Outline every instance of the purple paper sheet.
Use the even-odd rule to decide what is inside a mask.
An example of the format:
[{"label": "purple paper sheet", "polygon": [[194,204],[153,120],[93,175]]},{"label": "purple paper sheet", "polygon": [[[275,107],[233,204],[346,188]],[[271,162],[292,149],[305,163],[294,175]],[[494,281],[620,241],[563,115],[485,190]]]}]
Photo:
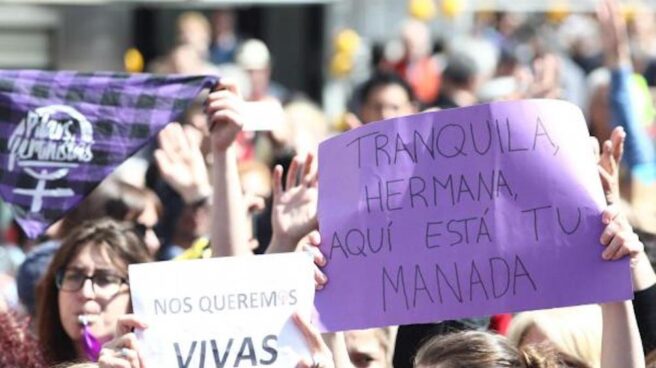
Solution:
[{"label": "purple paper sheet", "polygon": [[333,331],[436,321],[509,312],[629,299],[633,295],[627,259],[614,262],[602,261],[599,239],[603,228],[600,215],[605,203],[583,115],[577,107],[567,102],[552,100],[528,100],[496,103],[427,113],[370,124],[323,142],[319,149],[320,184],[319,221],[322,238],[321,248],[329,261],[325,270],[330,282],[315,298],[321,329]]}]

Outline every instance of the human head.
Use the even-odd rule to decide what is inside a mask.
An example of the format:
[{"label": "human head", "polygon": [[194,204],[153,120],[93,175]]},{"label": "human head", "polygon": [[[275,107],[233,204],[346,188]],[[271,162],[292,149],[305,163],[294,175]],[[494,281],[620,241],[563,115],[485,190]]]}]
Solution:
[{"label": "human head", "polygon": [[193,11],[189,11],[181,14],[177,20],[177,30],[178,44],[183,45],[190,45],[202,58],[206,57],[211,39],[211,27],[209,22],[205,16],[201,13]]},{"label": "human head", "polygon": [[101,273],[111,273],[127,280],[127,268],[129,264],[148,262],[150,258],[142,241],[129,227],[109,219],[100,219],[83,223],[66,237],[55,255],[38,287],[37,326],[38,336],[48,363],[54,364],[83,358],[81,346],[82,329],[78,319],[81,315],[88,317],[91,322],[89,326],[91,333],[103,343],[113,337],[118,317],[128,312],[130,307],[129,288],[124,282],[117,283],[116,292],[111,295],[104,295],[95,283],[84,280],[80,289],[76,291],[65,291],[58,288],[56,281],[59,273],[76,271],[83,276],[96,276]]},{"label": "human head", "polygon": [[609,139],[612,128],[610,124],[611,118],[610,99],[609,95],[610,87],[610,73],[608,69],[602,68],[598,68],[589,74],[587,78],[587,84],[586,89],[588,93],[587,100],[587,113],[591,132],[601,143]]},{"label": "human head", "polygon": [[418,351],[414,361],[414,368],[456,368],[460,367],[475,368],[515,367],[528,368],[558,368],[557,360],[547,353],[541,355],[534,349],[521,350],[513,346],[505,337],[487,332],[475,331],[464,331],[445,335],[436,336],[427,341]]},{"label": "human head", "polygon": [[106,206],[106,211],[108,216],[118,221],[127,221],[133,223],[141,236],[150,254],[155,256],[161,245],[154,228],[157,224],[163,213],[163,206],[158,196],[151,190],[147,188],[140,188],[124,182],[116,180],[113,183],[116,193],[115,197],[107,201]]},{"label": "human head", "polygon": [[420,59],[429,55],[431,50],[431,38],[428,26],[424,23],[416,19],[412,19],[405,22],[401,30],[401,37],[405,52],[405,58],[411,61],[414,61]]},{"label": "human head", "polygon": [[409,84],[397,75],[392,73],[382,72],[374,75],[360,87],[359,99],[360,107],[359,116],[363,123],[365,124],[375,121],[413,114],[417,112],[415,96]]},{"label": "human head", "polygon": [[601,350],[602,320],[600,307],[596,305],[581,306],[524,312],[517,314],[511,321],[508,332],[508,339],[515,345],[519,347],[534,344],[542,344],[546,343],[553,347],[564,360],[571,362],[577,367],[585,367],[598,368],[601,364]]},{"label": "human head", "polygon": [[206,70],[206,63],[195,47],[189,44],[182,44],[173,48],[170,52],[169,58],[171,70],[173,73],[189,75],[202,73]]},{"label": "human head", "polygon": [[177,245],[185,248],[200,238],[209,234],[211,223],[211,209],[206,202],[202,201],[200,203],[187,205],[183,206],[177,219],[176,218],[175,228],[173,232],[172,242]]},{"label": "human head", "polygon": [[284,130],[282,136],[281,140],[288,144],[296,153],[303,154],[310,152],[316,153],[318,149],[319,143],[325,139],[328,133],[328,120],[321,108],[312,102],[304,99],[296,99],[285,105],[284,109],[287,124],[281,124],[280,131]]},{"label": "human head", "polygon": [[236,15],[234,10],[226,8],[227,9],[219,9],[213,12],[212,17],[212,28],[214,33],[214,37],[226,34],[232,34],[235,32],[236,22]]},{"label": "human head", "polygon": [[100,218],[106,216],[106,204],[116,193],[111,185],[104,181],[97,187],[72,210],[63,218],[48,229],[48,234],[57,239],[61,239],[68,235],[72,230],[84,221]]},{"label": "human head", "polygon": [[356,368],[385,368],[392,367],[392,352],[393,348],[392,339],[392,328],[373,328],[375,329],[355,330],[345,332],[345,338],[348,351],[351,362]]},{"label": "human head", "polygon": [[251,100],[259,100],[267,96],[271,74],[271,56],[268,48],[265,43],[257,39],[249,39],[243,43],[237,52],[236,57],[236,62],[241,68],[247,72],[251,86]]},{"label": "human head", "polygon": [[464,53],[457,52],[448,57],[446,66],[443,72],[443,80],[444,86],[454,89],[463,89],[471,92],[475,92],[477,85],[478,66],[473,58]]},{"label": "human head", "polygon": [[20,266],[16,275],[16,280],[17,290],[20,301],[27,311],[30,316],[34,317],[36,313],[37,303],[39,296],[35,290],[37,284],[46,271],[53,257],[60,245],[58,241],[52,241],[37,247],[28,253],[25,260]]},{"label": "human head", "polygon": [[645,359],[646,361],[646,368],[656,368],[656,349],[648,353]]}]

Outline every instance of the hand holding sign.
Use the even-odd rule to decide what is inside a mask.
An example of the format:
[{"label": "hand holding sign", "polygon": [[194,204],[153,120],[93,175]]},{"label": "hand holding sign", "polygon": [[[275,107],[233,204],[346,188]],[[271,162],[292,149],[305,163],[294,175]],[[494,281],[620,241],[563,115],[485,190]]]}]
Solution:
[{"label": "hand holding sign", "polygon": [[620,210],[619,205],[611,205],[602,212],[602,221],[606,226],[601,234],[600,241],[602,245],[606,247],[602,254],[602,258],[606,260],[618,260],[628,255],[633,262],[638,255],[644,251],[644,246],[637,236],[634,232],[628,220]]},{"label": "hand holding sign", "polygon": [[149,326],[137,316],[129,314],[119,318],[117,322],[116,337],[112,340],[103,345],[98,362],[100,368],[130,367],[131,368],[141,368],[145,367],[136,336],[132,331],[135,329],[145,329]]},{"label": "hand holding sign", "polygon": [[292,160],[287,175],[286,184],[283,188],[282,182],[283,170],[280,164],[276,166],[273,173],[273,188],[272,223],[273,231],[271,243],[272,252],[285,252],[294,250],[302,238],[317,228],[317,202],[318,198],[317,177],[316,171],[313,167],[314,156],[308,153],[301,164],[302,157],[297,156]]},{"label": "hand holding sign", "polygon": [[211,367],[218,366],[249,367],[263,365],[273,367],[291,367],[302,358],[310,357],[302,336],[293,325],[291,315],[300,311],[309,317],[314,293],[312,278],[312,263],[306,254],[292,253],[275,255],[240,257],[228,257],[180,262],[162,262],[129,266],[130,288],[135,315],[148,319],[149,329],[136,332],[145,363],[152,367]]}]

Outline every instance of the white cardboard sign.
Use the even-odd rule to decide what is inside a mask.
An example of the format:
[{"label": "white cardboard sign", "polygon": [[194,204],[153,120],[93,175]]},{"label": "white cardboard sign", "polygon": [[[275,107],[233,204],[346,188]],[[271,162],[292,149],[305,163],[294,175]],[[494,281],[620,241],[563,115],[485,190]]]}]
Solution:
[{"label": "white cardboard sign", "polygon": [[161,262],[131,265],[129,271],[133,308],[136,315],[145,319],[149,326],[146,330],[137,332],[142,353],[147,367],[199,368],[242,367],[294,367],[301,358],[310,356],[303,338],[290,317],[296,311],[309,319],[313,307],[314,283],[312,259],[303,253],[289,253],[263,256],[214,258],[202,260]]}]

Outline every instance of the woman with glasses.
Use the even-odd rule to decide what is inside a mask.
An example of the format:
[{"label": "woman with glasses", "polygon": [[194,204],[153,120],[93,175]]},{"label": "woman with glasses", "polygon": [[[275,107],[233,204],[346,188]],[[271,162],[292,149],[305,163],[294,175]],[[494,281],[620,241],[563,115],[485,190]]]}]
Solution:
[{"label": "woman with glasses", "polygon": [[37,308],[37,333],[47,364],[58,364],[63,362],[95,360],[101,344],[111,339],[115,333],[117,319],[131,310],[128,278],[128,264],[147,262],[151,260],[147,250],[138,234],[121,224],[109,219],[101,219],[84,223],[74,230],[63,242],[53,259],[38,287],[39,301]]}]

